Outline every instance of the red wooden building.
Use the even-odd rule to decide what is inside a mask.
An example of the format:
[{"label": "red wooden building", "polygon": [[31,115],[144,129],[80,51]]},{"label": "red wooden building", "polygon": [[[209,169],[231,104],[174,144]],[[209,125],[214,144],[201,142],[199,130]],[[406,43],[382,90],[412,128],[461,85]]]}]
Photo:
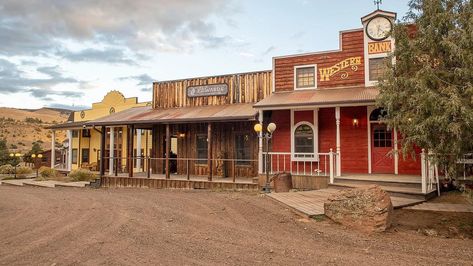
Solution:
[{"label": "red wooden building", "polygon": [[[328,172],[330,156],[334,157],[333,171],[335,176],[358,174],[383,174],[422,176],[420,149],[415,159],[411,157],[405,159],[398,152],[398,133],[379,121],[384,111],[376,107],[376,101],[379,91],[376,85],[385,68],[385,61],[389,53],[393,51],[395,43],[390,34],[397,13],[377,10],[361,19],[361,28],[340,32],[340,48],[336,50],[281,56],[273,58],[273,83],[272,94],[254,105],[260,112],[260,120],[265,123],[274,122],[278,127],[273,136],[270,156],[270,168],[273,172],[282,171],[289,171],[297,175],[321,175]],[[261,166],[265,160],[265,153],[260,154]],[[380,179],[387,175],[377,175]]]}]

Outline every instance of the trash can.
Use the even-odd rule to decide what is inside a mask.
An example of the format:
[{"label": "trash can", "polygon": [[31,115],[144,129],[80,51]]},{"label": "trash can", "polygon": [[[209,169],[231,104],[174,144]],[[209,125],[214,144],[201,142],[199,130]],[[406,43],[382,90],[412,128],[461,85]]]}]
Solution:
[{"label": "trash can", "polygon": [[289,173],[288,173],[282,172],[284,173],[279,173],[273,176],[272,181],[273,179],[274,185],[274,190],[276,193],[283,192],[289,192],[292,188],[292,175]]}]

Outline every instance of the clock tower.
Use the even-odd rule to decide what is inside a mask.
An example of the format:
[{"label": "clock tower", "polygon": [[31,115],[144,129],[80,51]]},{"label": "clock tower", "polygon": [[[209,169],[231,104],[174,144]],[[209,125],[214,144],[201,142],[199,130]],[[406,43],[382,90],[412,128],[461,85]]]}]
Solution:
[{"label": "clock tower", "polygon": [[395,43],[391,35],[396,18],[396,13],[385,11],[379,9],[361,18],[361,19],[363,25],[364,41],[365,86],[375,86],[377,83],[385,68],[384,59],[393,51]]}]

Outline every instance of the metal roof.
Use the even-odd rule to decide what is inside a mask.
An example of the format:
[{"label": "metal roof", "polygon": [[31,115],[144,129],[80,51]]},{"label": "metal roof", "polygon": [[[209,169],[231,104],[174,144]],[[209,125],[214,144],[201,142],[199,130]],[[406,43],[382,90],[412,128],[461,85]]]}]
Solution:
[{"label": "metal roof", "polygon": [[344,104],[357,103],[374,103],[379,93],[379,89],[372,87],[351,87],[349,88],[319,89],[313,90],[304,90],[284,92],[276,92],[255,104],[254,107],[260,109],[282,107],[292,107],[290,106],[299,107],[307,106],[328,105]]},{"label": "metal roof", "polygon": [[45,127],[45,129],[68,129],[79,128],[83,128],[88,121],[81,121],[77,122],[69,122],[58,124],[53,125]]},{"label": "metal roof", "polygon": [[134,124],[155,124],[159,123],[163,124],[172,123],[187,123],[208,122],[231,121],[252,121],[256,120],[257,110],[253,108],[252,103],[247,103],[243,104],[220,105],[206,106],[201,106],[174,108],[154,109],[150,106],[142,107],[136,107],[112,114],[111,115],[87,122],[86,125],[93,126],[131,125]]}]

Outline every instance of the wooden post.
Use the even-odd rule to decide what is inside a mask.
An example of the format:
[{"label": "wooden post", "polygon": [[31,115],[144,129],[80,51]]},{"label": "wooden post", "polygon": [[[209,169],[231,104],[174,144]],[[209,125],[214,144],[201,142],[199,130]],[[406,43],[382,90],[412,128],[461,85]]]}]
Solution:
[{"label": "wooden post", "polygon": [[190,168],[189,170],[190,166],[190,162],[189,159],[186,159],[186,163],[187,175],[187,180],[190,180]]},{"label": "wooden post", "polygon": [[134,147],[133,143],[134,137],[134,126],[132,125],[130,126],[128,126],[127,135],[127,163],[128,175],[129,177],[133,177],[133,151]]},{"label": "wooden post", "polygon": [[55,135],[55,130],[52,130],[52,134],[51,147],[51,168],[54,169],[56,160],[55,155],[56,157],[55,152],[55,144],[56,144],[55,140],[56,134]]},{"label": "wooden post", "polygon": [[104,176],[105,168],[105,150],[106,134],[106,130],[105,126],[102,126],[101,131],[100,150],[100,177],[102,177]]},{"label": "wooden post", "polygon": [[207,135],[208,143],[208,181],[212,181],[212,160],[212,124],[210,123],[208,123],[208,137]]},{"label": "wooden post", "polygon": [[147,156],[147,164],[148,166],[146,170],[147,170],[147,178],[150,178],[150,166],[149,168],[150,162],[150,158],[151,157]]},{"label": "wooden post", "polygon": [[237,182],[236,181],[236,164],[235,159],[232,160],[233,176],[233,183]]},{"label": "wooden post", "polygon": [[[152,127],[151,138],[152,136],[151,145],[151,158],[157,158],[157,146],[159,142],[158,135],[157,127],[155,126]],[[151,169],[152,173],[157,173],[156,165],[157,160],[150,160],[151,166],[147,166],[152,168]]]},{"label": "wooden post", "polygon": [[165,175],[166,179],[170,179],[170,164],[169,159],[171,146],[170,143],[171,142],[170,137],[170,125],[168,124],[166,124],[166,151],[165,170]]}]

